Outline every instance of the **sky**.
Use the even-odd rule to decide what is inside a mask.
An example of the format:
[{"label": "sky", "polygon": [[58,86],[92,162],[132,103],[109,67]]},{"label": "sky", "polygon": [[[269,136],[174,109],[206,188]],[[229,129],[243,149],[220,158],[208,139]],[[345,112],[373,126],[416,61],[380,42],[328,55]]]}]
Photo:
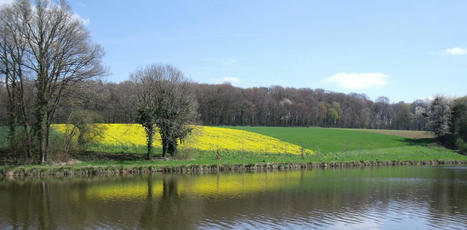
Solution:
[{"label": "sky", "polygon": [[144,0],[71,0],[70,4],[73,10],[84,22],[92,37],[92,41],[103,46],[106,54],[102,61],[109,72],[104,81],[120,82],[129,79],[130,74],[140,67],[155,63],[170,64],[182,70],[189,79],[196,82],[213,84],[227,82],[242,88],[279,85],[286,87],[307,88],[316,88],[345,93],[363,93],[373,100],[380,96],[386,96],[393,102],[405,101],[409,102],[422,98],[429,98],[441,94],[451,97],[467,95],[467,1],[394,0],[388,1],[328,1],[218,0],[168,0],[164,1]]}]

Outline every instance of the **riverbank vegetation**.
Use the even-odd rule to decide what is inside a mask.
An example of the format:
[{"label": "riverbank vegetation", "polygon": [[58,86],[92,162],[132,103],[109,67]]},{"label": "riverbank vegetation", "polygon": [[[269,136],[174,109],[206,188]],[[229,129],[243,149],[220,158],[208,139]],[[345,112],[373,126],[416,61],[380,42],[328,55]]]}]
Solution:
[{"label": "riverbank vegetation", "polygon": [[70,164],[30,165],[20,165],[0,166],[0,177],[25,177],[60,176],[58,177],[105,175],[133,175],[150,174],[158,172],[167,173],[207,173],[230,172],[261,171],[287,170],[309,168],[373,167],[378,166],[402,166],[429,165],[433,166],[452,165],[463,165],[467,163],[466,157],[453,152],[446,152],[444,148],[424,149],[413,147],[402,147],[373,151],[355,151],[343,153],[337,153],[300,157],[296,155],[284,154],[233,153],[227,152],[223,153],[222,159],[217,159],[217,153],[211,152],[196,152],[191,154],[192,159],[181,159],[153,158],[153,161],[146,161],[143,155],[136,159],[134,154],[121,154],[117,155],[90,152],[93,157],[73,155],[76,159],[90,160],[84,162],[77,160]]}]

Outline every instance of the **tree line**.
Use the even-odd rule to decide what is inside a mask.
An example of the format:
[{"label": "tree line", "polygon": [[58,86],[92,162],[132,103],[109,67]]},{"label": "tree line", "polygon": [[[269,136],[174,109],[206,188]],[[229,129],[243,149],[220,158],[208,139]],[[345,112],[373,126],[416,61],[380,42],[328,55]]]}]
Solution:
[{"label": "tree line", "polygon": [[[352,93],[348,94],[332,92],[321,89],[308,89],[284,88],[279,86],[267,87],[243,88],[235,87],[227,83],[218,85],[191,83],[187,86],[193,93],[198,106],[198,123],[206,125],[236,125],[259,126],[305,126],[355,128],[419,130],[426,130],[427,118],[426,113],[430,104],[430,100],[417,100],[411,103],[400,102],[396,103],[390,103],[387,97],[379,97],[374,102],[363,94]],[[65,123],[73,110],[84,110],[99,114],[101,122],[112,123],[137,123],[138,118],[137,107],[135,103],[138,91],[135,82],[130,80],[119,83],[109,82],[105,83],[99,80],[89,80],[75,85],[62,98],[62,105],[54,118],[55,123]],[[7,124],[6,107],[3,107],[1,122]],[[5,96],[5,86],[0,90]]]},{"label": "tree line", "polygon": [[[187,87],[194,95],[197,106],[198,115],[196,119],[197,123],[205,125],[236,125],[259,126],[306,126],[352,128],[390,129],[413,130],[428,130],[428,112],[431,100],[417,100],[411,103],[402,102],[390,103],[387,97],[379,97],[374,102],[364,95],[353,93],[348,94],[326,91],[322,89],[296,88],[285,88],[278,86],[269,87],[239,88],[226,83],[216,85],[193,83],[188,83]],[[99,80],[87,80],[76,84],[63,95],[62,100],[53,122],[58,123],[66,123],[72,111],[82,110],[99,115],[99,121],[107,123],[138,123],[138,107],[135,102],[139,91],[136,81],[128,80],[120,83],[106,82]],[[7,124],[6,107],[2,106],[1,117],[2,124]],[[4,84],[0,89],[1,94],[6,95]],[[1,103],[6,104],[5,99]]]},{"label": "tree line", "polygon": [[[257,126],[306,126],[351,128],[397,129],[414,130],[426,130],[427,118],[426,113],[430,104],[430,100],[417,100],[411,103],[400,102],[392,103],[385,97],[380,97],[373,101],[363,94],[352,93],[348,94],[334,92],[321,89],[298,88],[284,88],[279,86],[247,88],[241,88],[233,86],[227,83],[214,85],[189,82],[186,86],[193,95],[197,106],[197,113],[196,122],[205,125],[234,125]],[[123,82],[117,83],[98,80],[87,80],[75,85],[63,96],[62,105],[54,118],[54,123],[65,123],[69,119],[69,115],[72,111],[83,110],[99,115],[99,121],[107,123],[138,123],[138,109],[137,100],[139,89],[136,82],[130,79]],[[6,121],[3,115],[2,122]]]}]

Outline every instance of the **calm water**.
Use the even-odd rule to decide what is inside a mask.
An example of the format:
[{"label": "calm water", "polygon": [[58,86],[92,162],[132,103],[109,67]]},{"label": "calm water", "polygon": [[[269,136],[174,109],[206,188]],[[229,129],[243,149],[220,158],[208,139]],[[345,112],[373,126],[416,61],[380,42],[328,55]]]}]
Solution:
[{"label": "calm water", "polygon": [[467,167],[380,167],[382,168],[312,170],[302,171],[208,175],[159,175],[142,177],[90,178],[0,181],[0,229],[232,229],[408,229],[467,229]]}]

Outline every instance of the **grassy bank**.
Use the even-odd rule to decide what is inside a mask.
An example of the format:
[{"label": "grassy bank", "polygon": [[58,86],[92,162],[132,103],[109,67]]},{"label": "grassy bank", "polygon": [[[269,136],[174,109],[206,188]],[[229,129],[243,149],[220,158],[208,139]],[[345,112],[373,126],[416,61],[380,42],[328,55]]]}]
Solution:
[{"label": "grassy bank", "polygon": [[0,166],[0,173],[4,176],[33,176],[64,175],[135,174],[154,172],[161,172],[184,171],[191,172],[195,169],[206,168],[215,172],[219,170],[233,171],[238,170],[248,170],[260,168],[276,169],[287,168],[318,167],[366,166],[385,165],[410,165],[439,164],[452,164],[467,163],[467,157],[438,146],[407,146],[403,147],[396,147],[373,150],[358,150],[307,155],[302,156],[291,154],[267,154],[228,152],[221,153],[221,159],[216,159],[216,153],[210,151],[196,152],[190,153],[187,159],[168,159],[157,157],[152,161],[145,161],[143,155],[137,154],[130,154],[96,153],[92,152],[76,154],[73,155],[74,162],[70,164],[11,166]]}]

